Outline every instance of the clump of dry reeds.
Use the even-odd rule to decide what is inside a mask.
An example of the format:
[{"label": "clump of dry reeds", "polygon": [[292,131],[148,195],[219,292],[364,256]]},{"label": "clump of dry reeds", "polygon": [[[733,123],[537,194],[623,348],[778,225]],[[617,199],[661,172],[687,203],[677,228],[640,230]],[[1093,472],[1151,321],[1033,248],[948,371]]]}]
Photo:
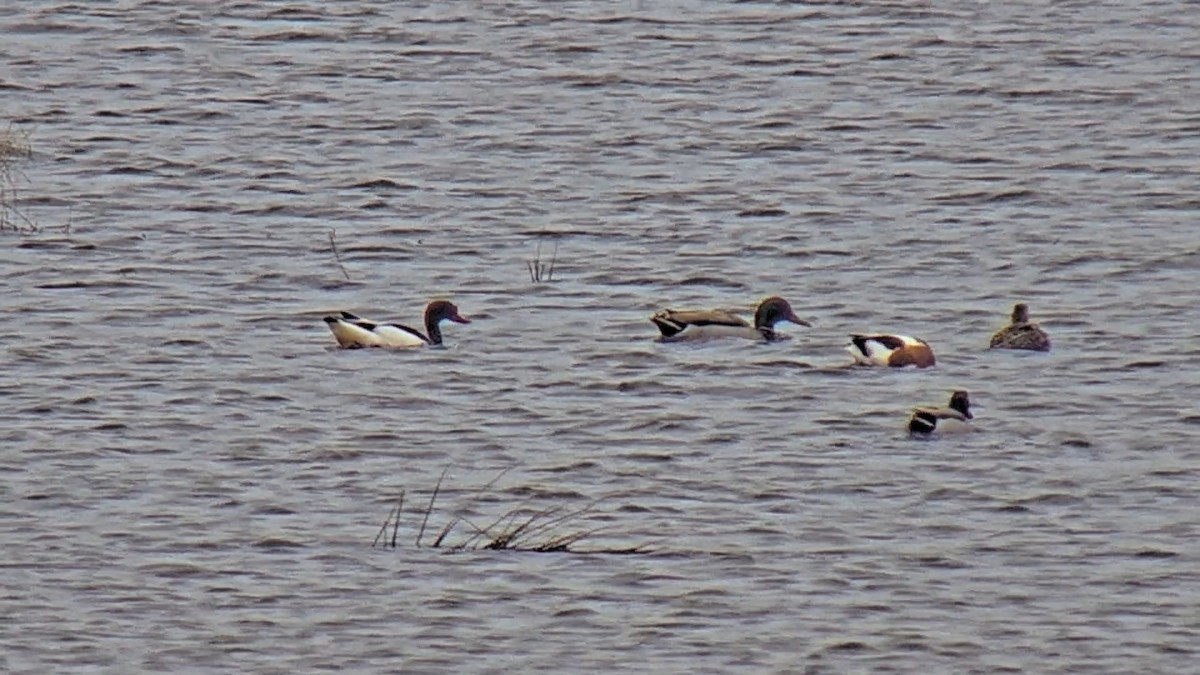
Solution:
[{"label": "clump of dry reeds", "polygon": [[553,281],[553,277],[558,249],[559,243],[557,237],[549,263],[543,263],[541,258],[542,248],[542,241],[540,235],[535,250],[535,257],[532,261],[527,261],[527,269],[530,276],[531,282],[536,283]]},{"label": "clump of dry reeds", "polygon": [[19,164],[33,157],[28,132],[10,127],[0,133],[0,232],[9,231],[22,234],[37,232],[41,228],[20,209],[17,185],[17,179],[29,180],[20,169]]},{"label": "clump of dry reeds", "polygon": [[[574,510],[567,510],[560,506],[539,509],[527,506],[512,508],[485,525],[476,524],[463,513],[506,473],[507,469],[475,492],[468,507],[456,510],[428,546],[454,552],[480,550],[508,550],[512,551],[627,554],[648,552],[642,546],[580,550],[572,548],[575,544],[599,532],[601,528],[575,529],[570,525],[592,511],[596,501]],[[403,489],[396,504],[382,524],[371,547],[397,548],[400,520],[404,510],[405,493]],[[414,544],[420,547],[446,474],[445,469],[436,483],[423,513]],[[451,535],[462,525],[466,530],[453,541]]]}]

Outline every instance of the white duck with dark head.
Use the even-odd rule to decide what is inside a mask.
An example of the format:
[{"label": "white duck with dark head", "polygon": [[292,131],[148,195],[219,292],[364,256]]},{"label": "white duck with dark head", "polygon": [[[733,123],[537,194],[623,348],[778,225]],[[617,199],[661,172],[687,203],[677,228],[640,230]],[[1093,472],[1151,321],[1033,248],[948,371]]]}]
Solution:
[{"label": "white duck with dark head", "polygon": [[337,316],[325,316],[324,321],[342,348],[382,347],[387,348],[411,348],[442,345],[443,338],[439,325],[444,321],[466,324],[471,322],[461,314],[453,303],[442,299],[428,303],[424,314],[425,334],[415,328],[401,324],[373,322],[344,311]]}]

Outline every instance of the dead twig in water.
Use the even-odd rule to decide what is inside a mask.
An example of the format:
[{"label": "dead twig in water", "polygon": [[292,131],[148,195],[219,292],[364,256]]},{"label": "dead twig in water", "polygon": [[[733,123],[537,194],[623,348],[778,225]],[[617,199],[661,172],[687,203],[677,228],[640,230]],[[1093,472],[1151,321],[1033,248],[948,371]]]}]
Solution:
[{"label": "dead twig in water", "polygon": [[420,541],[426,528],[429,517],[433,509],[434,504],[440,491],[441,486],[450,466],[447,466],[443,471],[436,484],[423,518],[415,543],[417,547],[420,547]]},{"label": "dead twig in water", "polygon": [[28,177],[19,169],[19,162],[26,161],[32,158],[32,149],[29,139],[30,133],[26,131],[16,130],[10,125],[8,129],[0,133],[0,232],[9,230],[17,234],[34,234],[41,231],[41,227],[19,207],[18,178],[28,182]]},{"label": "dead twig in water", "polygon": [[[513,537],[514,543],[518,538],[523,539],[528,539],[550,530],[560,524],[565,523],[580,517],[590,512],[597,502],[593,501],[580,509],[557,516],[553,515],[561,509],[557,508],[546,511],[543,515],[548,519],[534,526],[531,522],[529,528],[519,537]],[[574,535],[566,535],[570,537]]]},{"label": "dead twig in water", "polygon": [[[465,517],[461,519],[475,531],[470,537],[456,546],[453,550],[459,550],[481,548],[499,548],[492,545],[499,536],[491,534],[491,530],[504,521],[510,523],[528,510],[523,505],[515,508],[500,516],[484,527],[480,527]],[[488,543],[480,547],[476,542],[487,538]]]},{"label": "dead twig in water", "polygon": [[[606,529],[602,527],[563,530],[566,525],[592,512],[598,501],[593,501],[578,509],[566,510],[562,505],[539,509],[523,504],[507,511],[484,526],[476,525],[460,508],[441,529],[429,548],[443,548],[449,552],[499,550],[530,552],[547,552],[625,554],[646,553],[651,551],[641,545],[617,548],[599,548],[581,551],[571,548],[576,544]],[[402,490],[399,502],[392,510],[377,534],[372,546],[377,545],[382,539],[384,547],[388,547],[387,528],[392,528],[390,547],[395,549],[398,539],[398,524],[405,497]],[[424,512],[415,542],[419,548],[450,467],[446,467],[439,477]],[[464,523],[472,530],[458,543],[448,544],[449,537],[460,523]],[[485,491],[509,471],[511,467],[506,469],[482,487],[475,490],[469,504],[477,502]]]},{"label": "dead twig in water", "polygon": [[559,243],[556,237],[555,244],[550,261],[547,265],[541,262],[541,236],[540,234],[535,250],[535,258],[531,261],[527,261],[527,268],[532,283],[549,282],[553,281],[553,277]]},{"label": "dead twig in water", "polygon": [[442,529],[432,545],[433,548],[439,548],[443,542],[460,520],[460,518],[456,517],[447,523]]},{"label": "dead twig in water", "polygon": [[396,509],[396,515],[394,519],[393,529],[390,544],[392,548],[396,548],[400,516],[402,509],[405,495],[405,491],[402,489]]},{"label": "dead twig in water", "polygon": [[532,527],[538,520],[557,511],[560,507],[554,507],[540,511],[536,511],[529,515],[520,523],[516,523],[518,516],[522,515],[522,510],[514,510],[508,519],[508,526],[495,536],[482,548],[495,550],[512,548],[516,548],[517,541],[525,531]]},{"label": "dead twig in water", "polygon": [[[400,496],[397,504],[392,510],[383,523],[372,544],[373,549],[383,539],[385,547],[396,548],[400,515],[402,511],[405,495],[405,491],[401,490]],[[386,538],[386,535],[389,524],[392,525],[392,536],[389,544]]]},{"label": "dead twig in water", "polygon": [[[485,491],[497,482],[513,468],[511,466],[502,470],[491,480],[476,490],[475,494],[469,503],[465,506],[459,509],[460,512],[469,508],[474,505]],[[445,538],[451,531],[463,518],[460,513],[445,525],[432,545],[432,547],[436,548],[440,547]]]},{"label": "dead twig in water", "polygon": [[337,246],[335,237],[336,231],[332,229],[328,231],[328,236],[332,252],[344,276],[347,281],[351,280],[343,261]]}]

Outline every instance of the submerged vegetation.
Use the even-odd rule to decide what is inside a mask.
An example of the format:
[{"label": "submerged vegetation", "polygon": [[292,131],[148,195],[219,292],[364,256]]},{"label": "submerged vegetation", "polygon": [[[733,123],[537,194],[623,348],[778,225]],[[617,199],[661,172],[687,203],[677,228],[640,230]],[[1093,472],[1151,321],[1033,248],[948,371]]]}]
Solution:
[{"label": "submerged vegetation", "polygon": [[20,168],[21,163],[29,160],[33,156],[28,132],[16,129],[11,126],[0,133],[0,232],[31,233],[39,231],[37,224],[19,207],[18,179],[27,180]]},{"label": "submerged vegetation", "polygon": [[551,257],[548,263],[542,263],[542,243],[540,235],[535,250],[535,258],[526,263],[531,282],[536,283],[553,281],[553,277],[558,249],[558,241],[556,237],[555,243]]},{"label": "submerged vegetation", "polygon": [[[32,159],[31,132],[11,126],[0,131],[0,233],[23,235],[35,235],[47,230],[22,208],[18,185],[31,182],[21,168],[22,164]],[[67,222],[52,229],[68,237],[71,235],[72,221],[68,218]]]},{"label": "submerged vegetation", "polygon": [[[598,533],[601,528],[578,528],[575,524],[594,509],[595,501],[573,510],[558,506],[539,508],[523,505],[510,508],[482,525],[466,515],[480,499],[507,471],[506,470],[476,490],[466,506],[454,510],[435,536],[424,545],[451,552],[485,550],[508,550],[512,551],[622,554],[645,553],[649,551],[641,546],[618,548],[591,548],[580,550],[573,548],[576,544]],[[404,513],[405,493],[404,489],[377,532],[371,547],[398,548],[401,544],[399,539],[400,521]],[[413,545],[421,548],[448,469],[442,472],[423,510]]]}]

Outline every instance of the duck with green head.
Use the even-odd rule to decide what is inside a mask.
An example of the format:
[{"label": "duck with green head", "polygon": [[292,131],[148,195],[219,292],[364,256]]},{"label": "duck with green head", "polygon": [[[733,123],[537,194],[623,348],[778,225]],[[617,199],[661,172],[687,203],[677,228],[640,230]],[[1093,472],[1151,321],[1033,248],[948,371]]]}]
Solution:
[{"label": "duck with green head", "polygon": [[926,438],[944,434],[977,430],[969,423],[974,417],[971,411],[968,392],[964,390],[953,391],[948,404],[944,407],[918,407],[913,410],[906,423],[906,429],[911,437]]},{"label": "duck with green head", "polygon": [[659,340],[663,342],[692,341],[726,337],[736,337],[767,342],[787,339],[774,329],[777,324],[785,321],[804,326],[812,326],[809,322],[798,317],[783,297],[773,296],[763,300],[756,309],[753,326],[738,315],[725,310],[681,310],[663,309],[649,318],[659,329],[661,333]]}]

